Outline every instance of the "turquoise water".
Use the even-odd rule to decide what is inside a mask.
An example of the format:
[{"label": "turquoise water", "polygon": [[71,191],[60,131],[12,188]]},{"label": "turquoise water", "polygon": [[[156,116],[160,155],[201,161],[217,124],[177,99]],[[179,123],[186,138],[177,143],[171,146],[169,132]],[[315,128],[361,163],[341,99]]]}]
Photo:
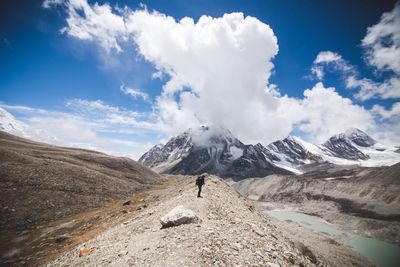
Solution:
[{"label": "turquoise water", "polygon": [[317,217],[291,211],[269,211],[268,214],[280,220],[290,220],[310,229],[336,236],[349,236],[345,239],[345,243],[351,246],[356,251],[369,258],[379,266],[382,267],[400,267],[400,247],[392,244],[375,239],[347,233],[330,225],[321,219]]}]

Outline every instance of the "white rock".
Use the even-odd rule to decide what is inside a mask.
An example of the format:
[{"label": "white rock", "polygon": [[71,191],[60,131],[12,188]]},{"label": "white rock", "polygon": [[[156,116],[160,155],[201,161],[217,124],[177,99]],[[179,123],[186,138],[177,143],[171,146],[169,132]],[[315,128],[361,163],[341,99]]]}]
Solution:
[{"label": "white rock", "polygon": [[164,228],[181,225],[181,224],[185,224],[195,222],[199,220],[198,215],[197,217],[196,213],[191,210],[187,209],[184,206],[180,205],[173,209],[167,214],[162,217],[160,221],[162,225],[162,228]]}]

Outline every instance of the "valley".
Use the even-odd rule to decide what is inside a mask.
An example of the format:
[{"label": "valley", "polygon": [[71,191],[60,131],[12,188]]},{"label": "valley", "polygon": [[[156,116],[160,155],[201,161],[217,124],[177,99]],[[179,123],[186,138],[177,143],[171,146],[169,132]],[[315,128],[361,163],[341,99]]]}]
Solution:
[{"label": "valley", "polygon": [[374,260],[380,266],[396,266],[396,262],[400,260],[397,256],[400,248],[400,224],[399,183],[400,163],[389,167],[371,168],[355,168],[327,173],[310,173],[294,177],[275,175],[263,178],[254,178],[241,181],[233,185],[242,195],[254,201],[254,205],[262,212],[283,220],[281,223],[294,239],[299,239],[321,254],[328,253],[320,249],[321,243],[313,241],[315,234],[332,239],[336,242],[349,245]]}]

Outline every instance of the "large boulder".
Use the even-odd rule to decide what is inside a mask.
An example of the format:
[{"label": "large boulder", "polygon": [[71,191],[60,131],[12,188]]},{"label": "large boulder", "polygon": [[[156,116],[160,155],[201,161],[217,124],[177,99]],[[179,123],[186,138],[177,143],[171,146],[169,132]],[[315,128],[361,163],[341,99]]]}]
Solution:
[{"label": "large boulder", "polygon": [[200,220],[196,213],[191,210],[188,209],[181,205],[179,205],[173,209],[161,218],[160,221],[162,225],[162,228],[164,228],[181,225],[182,224],[186,224],[199,221]]}]

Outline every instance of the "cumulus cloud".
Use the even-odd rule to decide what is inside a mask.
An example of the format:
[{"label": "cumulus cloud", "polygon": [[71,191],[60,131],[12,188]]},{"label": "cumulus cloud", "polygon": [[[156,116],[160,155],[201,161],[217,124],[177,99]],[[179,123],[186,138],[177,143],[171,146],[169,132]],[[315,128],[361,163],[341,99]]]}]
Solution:
[{"label": "cumulus cloud", "polygon": [[328,67],[332,70],[341,72],[346,73],[349,75],[354,75],[355,73],[355,68],[345,61],[340,54],[330,51],[321,51],[323,52],[319,52],[316,58],[313,63],[313,65],[311,69],[312,74],[316,76],[318,80],[323,80],[325,74],[325,70],[324,69]]},{"label": "cumulus cloud", "polygon": [[179,132],[185,130],[189,126],[204,124],[222,126],[228,128],[247,141],[259,139],[270,139],[276,137],[268,128],[266,121],[272,118],[270,113],[278,104],[275,98],[266,92],[269,77],[273,67],[271,60],[278,52],[277,40],[271,28],[254,17],[246,17],[241,13],[226,14],[220,18],[214,18],[203,15],[196,23],[189,17],[176,22],[174,18],[156,12],[149,12],[145,10],[138,10],[131,13],[127,19],[127,28],[131,33],[140,53],[159,70],[167,74],[170,78],[163,87],[163,91],[156,101],[156,108],[159,112],[160,120],[173,131]]}]

